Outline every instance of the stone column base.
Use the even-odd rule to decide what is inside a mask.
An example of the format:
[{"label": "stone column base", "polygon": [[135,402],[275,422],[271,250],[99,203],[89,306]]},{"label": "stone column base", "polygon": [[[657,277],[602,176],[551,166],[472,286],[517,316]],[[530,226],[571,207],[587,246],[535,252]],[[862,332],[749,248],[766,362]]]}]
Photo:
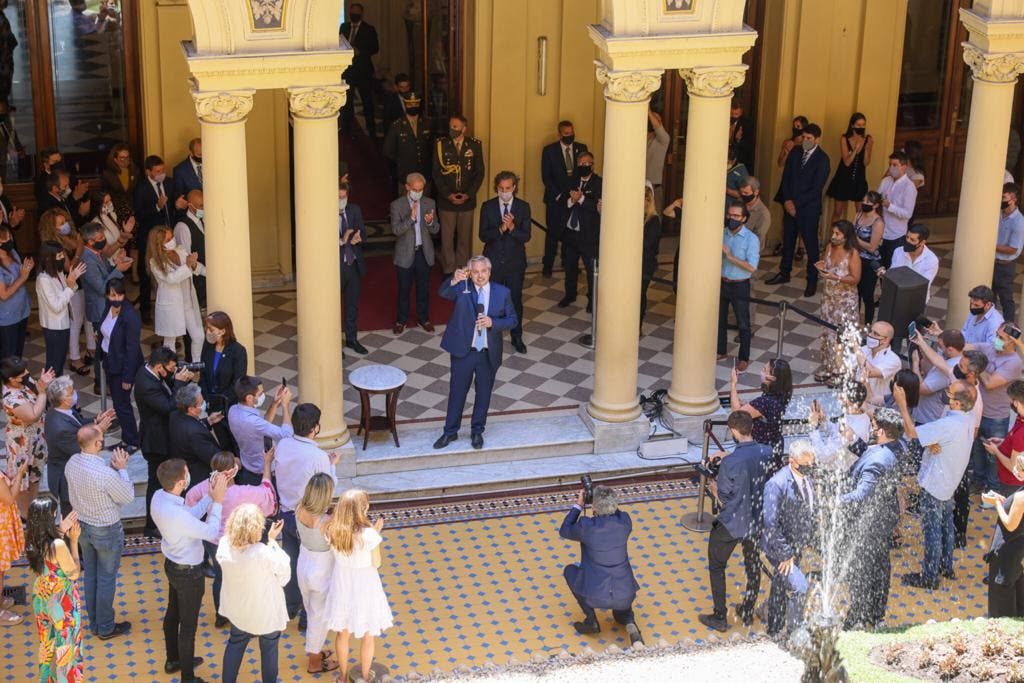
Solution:
[{"label": "stone column base", "polygon": [[643,414],[633,420],[626,422],[607,422],[593,417],[588,410],[588,405],[580,405],[579,412],[580,416],[594,437],[594,454],[615,452],[634,451],[645,441],[649,438],[651,429],[650,422]]},{"label": "stone column base", "polygon": [[703,444],[704,432],[703,425],[706,420],[725,420],[730,413],[724,409],[720,409],[711,414],[703,415],[685,415],[666,409],[664,415],[666,425],[682,436],[687,438],[691,444],[699,445]]}]

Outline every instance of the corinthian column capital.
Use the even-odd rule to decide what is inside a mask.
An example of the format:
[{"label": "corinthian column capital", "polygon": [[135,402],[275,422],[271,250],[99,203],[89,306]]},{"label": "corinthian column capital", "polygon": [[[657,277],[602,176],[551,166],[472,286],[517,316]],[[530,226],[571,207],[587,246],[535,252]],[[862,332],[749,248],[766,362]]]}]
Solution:
[{"label": "corinthian column capital", "polygon": [[699,67],[680,69],[680,75],[685,81],[690,95],[706,97],[730,97],[735,89],[743,84],[748,66],[743,64],[729,66]]},{"label": "corinthian column capital", "polygon": [[330,86],[296,87],[288,88],[290,112],[296,117],[313,119],[330,118],[336,116],[339,110],[346,102],[347,85]]},{"label": "corinthian column capital", "polygon": [[963,57],[965,62],[971,69],[975,79],[995,83],[1015,83],[1019,74],[1024,73],[1024,54],[1018,53],[986,53],[970,43],[964,42],[963,47]]},{"label": "corinthian column capital", "polygon": [[604,95],[607,99],[620,102],[644,102],[661,86],[663,70],[623,71],[612,71],[599,61],[595,61],[597,81],[604,86]]},{"label": "corinthian column capital", "polygon": [[236,123],[244,120],[252,109],[255,90],[248,89],[219,92],[208,92],[192,91],[192,96],[198,118],[205,123]]}]

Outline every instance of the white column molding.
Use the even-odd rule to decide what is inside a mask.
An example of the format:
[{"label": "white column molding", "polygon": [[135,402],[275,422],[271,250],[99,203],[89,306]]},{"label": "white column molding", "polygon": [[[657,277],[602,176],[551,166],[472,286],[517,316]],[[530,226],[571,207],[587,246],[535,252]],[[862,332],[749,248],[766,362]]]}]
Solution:
[{"label": "white column molding", "polygon": [[712,97],[731,97],[735,88],[740,87],[745,79],[748,66],[744,64],[725,67],[694,67],[679,70],[680,75],[686,83],[689,94],[693,96]]},{"label": "white column molding", "polygon": [[288,88],[290,110],[293,115],[300,118],[334,118],[346,101],[348,86],[344,85],[332,86],[294,87]]},{"label": "white column molding", "polygon": [[965,62],[971,69],[975,79],[993,83],[1013,83],[1024,70],[1024,53],[987,53],[970,43],[963,43],[963,58]]},{"label": "white column molding", "polygon": [[198,118],[205,123],[235,123],[244,121],[252,109],[255,90],[246,89],[218,92],[191,91],[192,96]]},{"label": "white column molding", "polygon": [[610,69],[600,61],[595,61],[596,77],[599,83],[604,86],[604,95],[606,99],[618,102],[642,102],[648,100],[653,92],[661,87],[663,70],[615,71]]}]

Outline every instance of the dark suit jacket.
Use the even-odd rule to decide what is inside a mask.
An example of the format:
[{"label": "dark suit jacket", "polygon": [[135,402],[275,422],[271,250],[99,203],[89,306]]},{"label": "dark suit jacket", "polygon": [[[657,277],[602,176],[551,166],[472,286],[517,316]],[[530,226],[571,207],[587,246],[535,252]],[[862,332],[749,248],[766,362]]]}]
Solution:
[{"label": "dark suit jacket", "polygon": [[153,226],[165,225],[173,229],[175,208],[174,203],[174,182],[172,177],[168,176],[163,182],[163,189],[168,198],[166,203],[162,209],[157,207],[157,194],[147,175],[143,174],[138,178],[133,191],[133,208],[138,226],[138,235],[141,240]]},{"label": "dark suit jacket", "polygon": [[[809,513],[790,466],[785,466],[768,481],[764,489],[763,528],[761,539],[761,548],[773,567],[786,560],[796,556],[804,547],[812,542],[815,532],[814,521]],[[816,504],[820,504],[816,497]]]},{"label": "dark suit jacket", "polygon": [[494,269],[525,268],[526,264],[525,244],[531,239],[532,230],[530,204],[516,196],[511,203],[511,212],[514,218],[514,228],[508,233],[501,232],[502,218],[502,209],[500,200],[496,197],[484,202],[481,206],[479,226],[479,236],[484,245],[483,254],[492,261]]},{"label": "dark suit jacket", "polygon": [[[37,210],[39,215],[48,210],[56,208],[67,212],[71,217],[73,223],[77,226],[85,225],[86,217],[79,214],[80,201],[75,199],[73,193],[66,198],[58,198],[47,192],[41,196]],[[85,195],[83,199],[89,195]]]},{"label": "dark suit jacket", "polygon": [[897,486],[899,475],[896,456],[887,444],[870,446],[852,465],[849,473],[851,489],[840,497],[840,502],[847,507],[851,516],[858,520],[857,524],[866,532],[873,536],[877,533],[882,538],[897,524],[899,513],[897,495]]},{"label": "dark suit jacket", "polygon": [[77,441],[77,433],[80,427],[92,423],[93,419],[86,419],[77,409],[72,409],[74,418],[52,407],[47,410],[45,418],[44,436],[48,447],[48,463],[62,467],[66,465],[71,456],[81,451]]},{"label": "dark suit jacket", "polygon": [[[141,347],[141,332],[142,326],[139,314],[132,304],[126,299],[122,305],[122,309],[111,332],[109,346],[109,352],[104,355],[104,365],[110,374],[118,376],[124,381],[133,381],[139,369],[144,363]],[[105,319],[108,310],[104,310],[101,320]]]},{"label": "dark suit jacket", "polygon": [[[477,297],[473,283],[468,281],[468,293],[464,282],[459,282],[453,286],[450,279],[445,279],[440,287],[439,295],[455,302],[455,308],[443,335],[441,342],[442,349],[459,358],[465,357],[472,350],[472,341],[477,319]],[[491,364],[496,370],[502,363],[503,340],[502,332],[516,327],[517,319],[509,291],[506,287],[491,281],[489,296],[487,315],[492,318],[492,327],[487,330],[487,349]]]},{"label": "dark suit jacket", "polygon": [[793,201],[796,206],[798,213],[808,211],[815,213],[820,213],[822,202],[822,195],[830,170],[830,159],[821,147],[817,148],[808,160],[805,166],[801,166],[804,150],[800,147],[795,147],[786,159],[781,184],[775,199],[778,203]]},{"label": "dark suit jacket", "polygon": [[654,277],[657,269],[660,240],[662,229],[661,215],[659,214],[647,219],[644,224],[643,235],[642,266],[642,279],[648,280]]},{"label": "dark suit jacket", "polygon": [[756,538],[759,533],[763,506],[763,491],[771,464],[773,451],[769,446],[751,441],[737,445],[733,452],[722,459],[717,479],[718,497],[722,504],[722,510],[716,519],[725,526],[733,538]]},{"label": "dark suit jacket", "polygon": [[168,418],[170,453],[186,462],[193,485],[209,477],[211,473],[210,461],[216,453],[224,450],[211,433],[209,426],[203,422],[175,409]]},{"label": "dark suit jacket", "polygon": [[350,39],[352,24],[347,21],[341,24],[339,32],[351,45],[355,49],[356,53],[351,64],[342,75],[344,80],[350,84],[367,83],[375,75],[371,57],[379,52],[379,43],[376,28],[364,21],[360,21],[354,44]]},{"label": "dark suit jacket", "polygon": [[[557,196],[563,192],[568,184],[572,182],[573,176],[566,173],[565,165],[560,140],[543,147],[541,162],[542,180],[544,187],[543,202],[548,203],[554,202]],[[588,150],[586,144],[579,142],[573,142],[573,173],[579,156]]]},{"label": "dark suit jacket", "polygon": [[[358,275],[362,275],[365,271],[365,262],[363,252],[363,246],[367,237],[367,232],[361,209],[359,206],[350,202],[347,205],[344,213],[346,229],[350,229],[357,230],[361,236],[361,242],[351,247],[352,248],[355,259],[351,266],[344,265],[344,246],[340,246],[341,254],[341,266],[343,270],[350,267],[355,269]],[[341,229],[342,223],[340,213],[339,215],[339,240],[342,235]]]},{"label": "dark suit jacket", "polygon": [[[572,232],[567,226],[574,219],[579,221],[581,245],[586,255],[590,257],[597,256],[599,244],[601,216],[597,209],[597,205],[602,195],[603,181],[599,174],[593,173],[583,186],[584,197],[583,202],[572,207],[563,209],[565,218],[566,232]],[[582,179],[575,176],[555,199],[564,208],[570,198],[570,192],[577,190],[581,187]]]},{"label": "dark suit jacket", "polygon": [[582,547],[582,558],[580,562],[580,571],[575,582],[570,588],[576,594],[584,597],[590,606],[600,609],[622,609],[633,601],[639,585],[635,580],[628,556],[628,541],[632,528],[632,523],[628,514],[620,510],[611,515],[583,517],[579,508],[573,507],[564,520],[558,532],[562,538],[579,542]]},{"label": "dark suit jacket", "polygon": [[387,92],[384,98],[384,120],[385,126],[389,126],[395,121],[405,116],[405,110],[402,95],[397,92]]},{"label": "dark suit jacket", "polygon": [[213,396],[225,396],[225,410],[238,401],[234,389],[235,382],[247,373],[247,351],[241,343],[236,340],[225,345],[220,362],[215,372],[213,364],[215,351],[215,346],[207,342],[203,343],[200,360],[205,363],[205,367],[200,376],[200,383],[204,396],[208,399]]},{"label": "dark suit jacket", "polygon": [[[110,265],[109,261],[89,248],[85,248],[82,252],[80,259],[88,268],[79,280],[79,286],[83,289],[85,297],[85,309],[86,319],[94,324],[96,330],[105,317],[107,312],[106,295],[106,287],[109,280],[123,278],[123,273],[116,268]],[[130,303],[125,302],[129,308]]]},{"label": "dark suit jacket", "polygon": [[168,455],[172,453],[170,449],[169,418],[176,408],[172,387],[156,377],[149,370],[145,365],[138,370],[135,379],[133,393],[139,416],[139,426],[141,449],[144,455]]},{"label": "dark suit jacket", "polygon": [[186,196],[191,190],[202,190],[203,186],[188,156],[173,168],[174,191],[168,195],[173,199],[182,196]]}]

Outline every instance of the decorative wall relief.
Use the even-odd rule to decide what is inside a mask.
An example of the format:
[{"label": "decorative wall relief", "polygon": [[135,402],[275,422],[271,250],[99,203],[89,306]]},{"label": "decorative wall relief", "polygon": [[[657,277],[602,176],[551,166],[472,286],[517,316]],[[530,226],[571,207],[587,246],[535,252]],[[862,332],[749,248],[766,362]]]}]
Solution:
[{"label": "decorative wall relief", "polygon": [[268,30],[280,30],[284,29],[285,11],[288,0],[248,0],[252,21],[252,28],[257,31]]}]

